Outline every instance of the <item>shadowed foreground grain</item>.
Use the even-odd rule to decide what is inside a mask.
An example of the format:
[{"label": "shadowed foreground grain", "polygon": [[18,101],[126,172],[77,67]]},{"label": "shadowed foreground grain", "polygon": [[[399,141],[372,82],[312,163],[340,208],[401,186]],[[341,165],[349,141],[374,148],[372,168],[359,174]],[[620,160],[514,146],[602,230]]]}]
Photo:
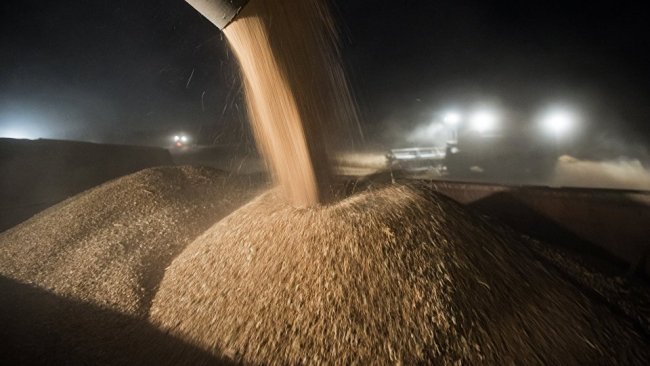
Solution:
[{"label": "shadowed foreground grain", "polygon": [[[90,304],[57,296],[38,288],[0,277],[0,341],[0,365],[40,366],[45,365],[85,366],[92,365],[110,366],[139,365],[180,365],[191,355],[193,366],[227,364],[213,355],[185,343],[156,329],[144,319],[126,315]],[[150,344],[156,344],[157,348],[152,350]]]},{"label": "shadowed foreground grain", "polygon": [[152,322],[171,335],[212,353],[249,364],[349,363],[372,364],[399,363],[468,364],[649,364],[648,341],[638,334],[630,323],[614,315],[605,305],[593,301],[553,270],[545,268],[513,234],[494,228],[455,203],[424,188],[396,185],[360,193],[333,205],[317,208],[297,209],[285,204],[276,190],[263,195],[213,226],[183,251],[166,271],[149,313]]}]

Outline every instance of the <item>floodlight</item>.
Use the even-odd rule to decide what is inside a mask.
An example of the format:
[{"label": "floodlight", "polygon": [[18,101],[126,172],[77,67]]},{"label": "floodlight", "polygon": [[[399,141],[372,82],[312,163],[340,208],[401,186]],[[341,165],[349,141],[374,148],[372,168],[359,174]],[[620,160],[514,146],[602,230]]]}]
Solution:
[{"label": "floodlight", "polygon": [[472,115],[470,122],[471,124],[471,128],[478,132],[483,133],[493,130],[497,127],[498,117],[494,112],[483,110],[485,111],[478,111]]},{"label": "floodlight", "polygon": [[461,116],[459,113],[453,112],[449,112],[444,115],[443,120],[445,124],[454,126],[461,122]]}]

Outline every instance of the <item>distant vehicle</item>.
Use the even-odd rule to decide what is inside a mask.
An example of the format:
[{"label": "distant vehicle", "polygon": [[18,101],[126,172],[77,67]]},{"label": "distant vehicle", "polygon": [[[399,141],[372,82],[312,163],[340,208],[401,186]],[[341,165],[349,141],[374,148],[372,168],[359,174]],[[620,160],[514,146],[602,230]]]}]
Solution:
[{"label": "distant vehicle", "polygon": [[417,147],[413,148],[393,149],[386,155],[389,168],[402,169],[412,171],[434,169],[442,167],[443,162],[445,155],[445,149],[440,147]]},{"label": "distant vehicle", "polygon": [[173,138],[173,147],[181,149],[182,148],[189,146],[190,140],[189,136],[182,134],[178,134],[180,135],[175,135]]},{"label": "distant vehicle", "polygon": [[460,134],[457,141],[447,143],[445,155],[443,164],[447,173],[451,178],[468,179],[484,179],[526,183],[538,181],[547,177],[551,173],[558,156],[557,150],[551,145],[545,143],[528,131],[517,131],[510,130],[497,134],[482,134],[473,132]]}]

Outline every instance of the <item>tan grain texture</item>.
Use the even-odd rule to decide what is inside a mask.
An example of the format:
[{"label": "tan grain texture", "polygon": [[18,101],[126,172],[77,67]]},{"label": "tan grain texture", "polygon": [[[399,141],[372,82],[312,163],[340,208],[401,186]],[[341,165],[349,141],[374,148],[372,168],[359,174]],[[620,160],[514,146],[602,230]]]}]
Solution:
[{"label": "tan grain texture", "polygon": [[517,235],[489,223],[446,198],[419,186],[394,185],[359,193],[330,206],[300,209],[287,205],[276,190],[266,193],[222,220],[186,248],[167,269],[151,309],[151,321],[165,331],[204,350],[248,364],[490,364],[494,365],[513,364],[647,364],[650,359],[647,341],[627,320],[616,315],[604,304],[594,301],[557,271],[542,264]]},{"label": "tan grain texture", "polygon": [[19,282],[31,285],[67,299],[84,302],[121,313],[139,317],[146,316],[152,298],[165,268],[179,252],[213,223],[253,197],[256,187],[260,186],[261,181],[251,181],[246,177],[233,177],[225,172],[207,168],[183,167],[163,167],[149,169],[109,182],[73,197],[39,214],[14,228],[0,234],[0,275]]},{"label": "tan grain texture", "polygon": [[268,0],[253,0],[245,7],[234,22],[229,25],[224,31],[242,69],[249,115],[258,146],[272,172],[275,179],[283,189],[285,195],[295,206],[307,206],[325,202],[331,199],[330,187],[332,178],[328,159],[337,148],[350,145],[353,140],[359,140],[360,134],[357,111],[340,60],[337,44],[335,28],[326,2],[322,0],[284,1]]}]

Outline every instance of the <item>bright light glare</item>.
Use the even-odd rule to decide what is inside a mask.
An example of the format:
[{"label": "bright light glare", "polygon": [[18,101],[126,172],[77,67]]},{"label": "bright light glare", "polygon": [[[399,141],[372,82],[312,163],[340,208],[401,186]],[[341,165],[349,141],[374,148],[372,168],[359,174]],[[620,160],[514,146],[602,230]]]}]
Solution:
[{"label": "bright light glare", "polygon": [[180,137],[178,136],[174,136],[174,141],[178,142],[179,140],[180,142]]},{"label": "bright light glare", "polygon": [[181,139],[182,142],[187,142],[188,140],[187,136],[182,136]]},{"label": "bright light glare", "polygon": [[443,120],[445,124],[450,125],[457,125],[461,120],[461,115],[455,112],[449,112],[444,115]]},{"label": "bright light glare", "polygon": [[475,130],[481,133],[487,132],[493,130],[497,127],[497,116],[495,113],[488,111],[477,111],[471,118],[471,127]]},{"label": "bright light glare", "polygon": [[0,138],[29,139],[51,138],[49,139],[64,138],[66,135],[66,126],[60,119],[57,113],[50,113],[40,110],[39,106],[24,105],[11,101],[10,102],[0,101]]},{"label": "bright light glare", "polygon": [[17,129],[3,129],[0,133],[0,138],[24,139],[34,139],[38,137],[36,136],[35,136],[25,131],[24,131]]},{"label": "bright light glare", "polygon": [[544,129],[549,133],[556,137],[560,137],[565,136],[574,128],[576,122],[576,118],[574,114],[568,111],[562,110],[555,110],[547,113],[542,120],[542,124]]},{"label": "bright light glare", "polygon": [[27,123],[16,123],[4,125],[1,121],[0,123],[0,138],[25,139],[37,139],[43,136],[43,131],[41,131],[36,127]]}]

